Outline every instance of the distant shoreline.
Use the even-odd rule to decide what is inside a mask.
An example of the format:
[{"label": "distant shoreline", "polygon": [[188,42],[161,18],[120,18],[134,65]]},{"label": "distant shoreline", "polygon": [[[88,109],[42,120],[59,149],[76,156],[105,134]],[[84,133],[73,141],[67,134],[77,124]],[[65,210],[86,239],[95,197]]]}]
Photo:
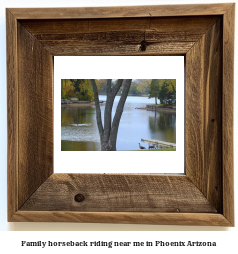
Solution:
[{"label": "distant shoreline", "polygon": [[[147,97],[149,96],[145,94],[145,95],[132,94],[128,94],[128,96],[142,97]],[[102,95],[108,95],[105,93],[100,93],[99,96]],[[117,94],[116,96],[121,96],[121,94]]]},{"label": "distant shoreline", "polygon": [[[176,108],[166,107],[155,107],[148,105],[146,106],[148,107],[138,108],[134,108],[137,109],[150,111],[154,111],[166,113],[176,113]],[[82,107],[86,107],[95,106],[95,103],[93,102],[89,102],[91,103],[73,103],[65,104],[61,104],[61,107],[64,108],[70,107],[71,108]],[[104,103],[99,103],[102,104]]]},{"label": "distant shoreline", "polygon": [[62,109],[63,108],[70,107],[82,107],[95,106],[95,103],[93,102],[89,102],[91,103],[75,103],[61,104]]},{"label": "distant shoreline", "polygon": [[154,111],[168,113],[176,113],[176,107],[159,107],[147,105],[146,110],[149,111]]}]

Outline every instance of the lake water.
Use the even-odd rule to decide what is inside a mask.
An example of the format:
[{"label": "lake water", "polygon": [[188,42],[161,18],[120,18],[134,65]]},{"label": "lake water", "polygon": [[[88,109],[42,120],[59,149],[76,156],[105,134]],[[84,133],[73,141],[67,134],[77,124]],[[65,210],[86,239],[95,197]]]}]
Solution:
[{"label": "lake water", "polygon": [[[126,151],[131,150],[139,150],[139,143],[148,149],[148,143],[142,143],[140,139],[154,139],[176,143],[176,113],[162,113],[140,109],[137,108],[144,108],[150,104],[154,104],[154,98],[148,99],[148,97],[144,97],[128,96],[124,108],[119,127],[117,139],[117,151],[124,150]],[[96,119],[96,113],[95,106],[85,107],[79,106],[81,107],[69,107],[61,108],[61,151],[100,151],[100,139]],[[116,96],[112,112],[113,117],[114,116],[117,104],[120,98],[119,96]],[[102,120],[104,116],[105,103],[101,105]],[[106,101],[106,96],[100,94],[99,99],[105,101]]]}]

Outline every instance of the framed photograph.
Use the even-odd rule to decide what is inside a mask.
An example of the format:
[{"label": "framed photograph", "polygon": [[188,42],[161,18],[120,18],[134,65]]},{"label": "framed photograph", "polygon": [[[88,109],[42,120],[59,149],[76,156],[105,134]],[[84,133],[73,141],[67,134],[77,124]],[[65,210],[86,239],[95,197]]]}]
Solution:
[{"label": "framed photograph", "polygon": [[[233,142],[233,86],[234,64],[234,31],[235,3],[223,4],[173,5],[125,7],[69,8],[6,8],[7,38],[8,139],[8,220],[12,222],[58,222],[125,223],[179,225],[234,226]],[[155,132],[150,136],[141,131],[136,138],[134,126],[128,137],[123,130],[124,118],[128,113],[127,121],[134,119],[134,115],[143,110],[149,114],[144,107],[149,107],[153,113],[162,116],[156,103],[130,109],[124,102],[136,91],[136,86],[144,87],[144,93],[159,100],[160,106],[176,108],[175,126],[175,139],[164,139]],[[119,124],[115,125],[113,119],[105,120],[113,110],[106,112],[112,105],[109,98],[113,93],[113,99],[121,92],[115,119],[120,114]],[[117,149],[105,142],[106,126],[119,128],[116,145]],[[81,128],[94,125],[86,119],[93,115],[97,135],[94,139],[80,139],[87,131]],[[158,171],[160,163],[164,167],[176,158],[176,154],[181,164],[175,163],[172,172]],[[81,102],[93,104],[87,113],[71,111],[72,107],[78,109]],[[149,90],[154,84],[161,89],[166,88],[167,95],[163,97],[161,90],[155,95]],[[156,145],[161,146],[166,144],[170,146],[176,145],[175,151],[161,151]],[[176,57],[182,59],[182,67],[173,67]],[[97,94],[105,89],[105,99],[101,99]],[[137,123],[139,131],[142,122],[147,121],[142,118]],[[153,115],[151,122],[157,123],[159,118]],[[176,77],[171,70],[180,69]],[[83,142],[87,142],[83,148],[76,148]],[[94,150],[96,142],[99,147],[100,152]],[[66,74],[59,68],[70,70]],[[70,73],[73,69],[77,70],[76,74]],[[182,129],[177,128],[180,120]],[[166,64],[165,58],[172,59]],[[106,106],[100,106],[99,101]],[[89,132],[90,138],[94,136]],[[62,167],[64,172],[59,171]]]},{"label": "framed photograph", "polygon": [[[55,173],[144,173],[174,173],[184,174],[184,56],[95,56],[63,57],[54,57],[54,78],[55,84],[62,84],[54,87],[54,161]],[[75,79],[83,73],[84,77],[90,77],[93,69],[93,76],[102,77],[108,74],[112,76],[119,72],[123,77],[138,76],[137,80],[132,78],[125,102],[123,111],[119,122],[113,121],[118,117],[117,110],[127,80],[118,80],[96,79],[95,82],[98,88],[100,110],[96,110],[93,90],[90,79]],[[108,144],[113,145],[112,139],[115,143],[114,147],[101,147],[101,140],[105,140],[105,136],[101,137],[98,126],[102,124],[105,131],[105,121],[110,118],[111,123],[109,127]],[[114,87],[120,86],[119,81],[122,85],[116,96],[107,91],[107,85]],[[116,122],[118,126],[118,133],[110,133],[116,126]],[[139,159],[138,151],[143,151],[143,159]],[[97,115],[98,111],[101,119],[97,124]],[[98,153],[95,151],[110,151],[110,155],[105,152]],[[113,101],[113,106],[108,114],[108,109]],[[74,79],[63,79],[66,77],[77,77]],[[112,98],[108,103],[107,99],[108,95]],[[78,156],[83,157],[78,164]],[[142,62],[147,64],[143,66]]]}]

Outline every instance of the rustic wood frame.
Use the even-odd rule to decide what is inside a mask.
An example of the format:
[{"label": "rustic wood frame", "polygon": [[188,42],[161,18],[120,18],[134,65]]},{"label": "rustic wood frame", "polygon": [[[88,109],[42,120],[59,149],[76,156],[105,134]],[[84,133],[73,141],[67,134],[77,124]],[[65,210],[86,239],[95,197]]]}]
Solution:
[{"label": "rustic wood frame", "polygon": [[[234,61],[234,28],[235,4],[183,5],[88,8],[34,8],[22,9],[11,8],[6,10],[7,32],[8,144],[8,220],[12,222],[34,222],[38,221],[53,222],[139,223],[144,224],[234,226],[233,153],[233,83]],[[186,175],[171,175],[53,174],[53,57],[58,55],[182,55],[186,56],[185,143],[185,159]],[[77,193],[84,194],[74,201]]]}]

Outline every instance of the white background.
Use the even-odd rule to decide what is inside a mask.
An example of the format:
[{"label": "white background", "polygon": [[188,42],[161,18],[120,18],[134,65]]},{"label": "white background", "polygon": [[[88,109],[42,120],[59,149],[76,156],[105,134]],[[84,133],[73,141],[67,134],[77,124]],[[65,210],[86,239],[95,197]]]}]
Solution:
[{"label": "white background", "polygon": [[[1,0],[0,5],[0,41],[1,45],[0,50],[0,92],[0,116],[1,121],[0,130],[0,168],[1,172],[0,183],[0,229],[3,231],[26,231],[24,232],[0,232],[0,248],[6,253],[11,253],[12,250],[19,253],[24,252],[40,252],[40,249],[20,249],[20,240],[30,240],[34,241],[44,239],[50,240],[55,237],[60,240],[72,238],[83,239],[84,236],[90,238],[99,238],[103,240],[115,239],[119,240],[126,237],[128,240],[138,235],[143,239],[147,238],[156,239],[160,238],[165,239],[187,240],[191,238],[199,240],[204,237],[208,240],[216,239],[219,243],[219,248],[215,250],[218,253],[223,253],[228,250],[232,253],[237,253],[237,246],[238,226],[233,228],[215,227],[166,226],[150,225],[101,224],[85,223],[86,224],[76,223],[7,223],[7,213],[6,209],[7,205],[7,151],[6,107],[6,58],[5,25],[5,7],[69,7],[92,6],[144,5],[167,4],[215,3],[232,2],[238,2],[228,0],[216,1],[212,0],[206,1],[202,0],[198,1],[194,0],[175,1],[155,0],[125,0],[109,1],[103,0],[97,1],[83,0],[85,1],[67,0],[37,0],[33,1],[27,0]],[[234,106],[235,110],[234,135],[234,151],[236,155],[238,151],[237,129],[238,117],[238,111],[237,76],[236,71],[235,76],[235,95]],[[39,231],[48,231],[55,230],[62,231],[66,230],[77,231],[116,231],[114,232],[89,232],[89,236],[86,232],[55,233],[47,232],[39,232]],[[237,172],[238,166],[238,156],[235,156],[235,193],[237,202],[237,192],[238,176]],[[189,253],[193,250],[193,253],[213,253],[212,249],[205,249],[186,249]],[[174,251],[177,253],[187,253],[183,249],[178,248],[165,250],[161,253],[168,253]],[[237,50],[235,50],[235,70],[238,69],[237,62]],[[236,209],[236,217],[238,217],[238,207],[236,201],[235,205]],[[237,37],[238,22],[236,17],[236,39]],[[184,231],[182,232],[159,232],[161,231]],[[121,232],[118,231],[141,231],[139,232]],[[153,253],[161,252],[160,248]],[[236,4],[236,14],[238,13]],[[95,249],[98,253],[100,249]],[[76,253],[81,253],[78,249]],[[38,232],[28,232],[29,231],[38,231]],[[218,232],[209,232],[210,231],[220,231]],[[107,250],[102,249],[103,253]],[[204,230],[208,232],[199,232]],[[142,231],[151,231],[149,232],[140,232]],[[69,250],[63,249],[64,252]],[[229,233],[223,231],[231,231]],[[238,223],[236,218],[236,224]]]},{"label": "white background", "polygon": [[[82,57],[54,57],[54,138],[54,172],[57,173],[147,173],[184,173],[184,56],[145,56],[141,57],[135,56],[98,56]],[[83,78],[87,79],[94,78],[116,78],[121,78],[152,79],[176,79],[176,151],[143,152],[143,159],[141,159],[141,152],[133,151],[118,151],[110,152],[110,158],[108,152],[86,151],[61,151],[61,79],[78,79]],[[80,161],[80,166],[77,167],[79,158],[85,158]],[[113,162],[117,161],[116,166]]]}]

